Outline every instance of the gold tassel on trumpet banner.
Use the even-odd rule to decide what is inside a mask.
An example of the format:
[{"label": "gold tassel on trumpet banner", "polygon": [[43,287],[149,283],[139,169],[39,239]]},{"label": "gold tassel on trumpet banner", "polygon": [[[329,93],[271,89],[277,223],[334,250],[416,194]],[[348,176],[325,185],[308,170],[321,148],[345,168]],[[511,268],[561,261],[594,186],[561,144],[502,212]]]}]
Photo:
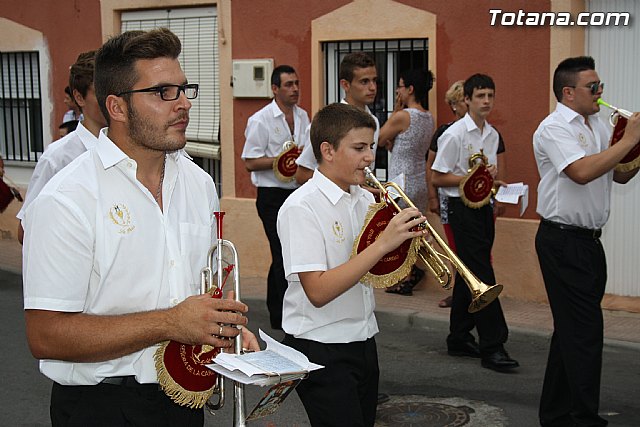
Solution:
[{"label": "gold tassel on trumpet banner", "polygon": [[297,165],[295,162],[300,155],[300,151],[297,145],[292,141],[286,141],[283,145],[283,150],[274,160],[272,168],[277,179],[285,183],[292,182],[295,178],[295,174],[297,170]]},{"label": "gold tassel on trumpet banner", "polygon": [[[217,374],[204,365],[211,363],[220,350],[211,346],[205,345],[192,346],[172,341],[168,341],[161,344],[154,355],[155,365],[160,387],[171,400],[182,406],[186,406],[193,409],[202,408],[214,392]],[[189,384],[188,388],[180,384],[175,380],[181,380],[183,384]],[[176,354],[180,357],[172,357]]]},{"label": "gold tassel on trumpet banner", "polygon": [[[401,252],[397,249],[397,253],[406,253],[406,261],[393,260],[399,267],[391,273],[402,279],[407,276],[416,260],[420,260],[434,276],[443,288],[449,289],[452,275],[444,260],[448,260],[463,278],[471,293],[472,301],[467,309],[471,313],[479,311],[495,300],[499,295],[504,287],[500,284],[488,285],[479,280],[462,262],[427,221],[420,225],[430,234],[443,253],[438,252],[431,243],[423,237],[417,237],[409,240],[408,250]],[[386,226],[395,212],[399,212],[401,208],[393,199],[389,193],[388,188],[393,189],[408,207],[416,207],[399,186],[392,182],[381,184],[369,168],[364,168],[366,176],[368,182],[381,191],[381,203],[373,205],[370,211],[372,215],[367,214],[367,220],[358,238],[354,243],[353,254],[359,253],[375,240],[377,236]],[[391,254],[388,254],[366,274],[371,274],[380,264],[388,270],[392,264],[385,265],[384,259]],[[386,216],[379,216],[383,220],[377,221],[375,216],[384,211]],[[389,286],[396,283],[389,280]],[[387,205],[383,209],[378,205]]]},{"label": "gold tassel on trumpet banner", "polygon": [[[420,244],[418,237],[405,242],[397,248],[387,254],[361,278],[361,282],[377,288],[385,288],[395,285],[409,275],[416,261]],[[384,202],[371,204],[366,215],[363,228],[354,243],[352,251],[353,257],[365,249],[374,242],[384,230],[395,213],[394,209]]]},{"label": "gold tassel on trumpet banner", "polygon": [[459,187],[460,196],[464,204],[468,207],[476,209],[483,207],[489,203],[493,192],[493,188],[494,180],[487,168],[488,160],[481,149],[480,152],[472,155],[469,160],[469,168],[468,175],[460,182]]}]

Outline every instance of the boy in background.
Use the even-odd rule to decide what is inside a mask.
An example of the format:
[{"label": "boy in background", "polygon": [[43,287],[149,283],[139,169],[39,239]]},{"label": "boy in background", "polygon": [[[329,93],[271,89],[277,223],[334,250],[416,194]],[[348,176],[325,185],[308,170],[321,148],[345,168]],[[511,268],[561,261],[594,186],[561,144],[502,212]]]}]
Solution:
[{"label": "boy in background", "polygon": [[[459,186],[467,174],[470,156],[481,151],[488,157],[488,170],[494,179],[494,185],[501,185],[499,149],[500,139],[498,132],[486,121],[493,108],[495,97],[495,83],[489,75],[475,74],[464,82],[464,95],[468,110],[466,115],[451,125],[437,141],[438,149],[432,168],[432,181],[434,186],[441,187],[442,194],[448,198],[448,219],[453,235],[458,255],[463,263],[485,284],[494,285],[496,281],[491,259],[491,252],[495,236],[494,211],[490,203],[478,208],[467,207],[461,198]],[[499,372],[507,372],[519,367],[519,363],[510,357],[504,347],[508,337],[508,327],[498,298],[476,313],[469,313],[467,309],[472,299],[471,293],[462,276],[458,272],[453,292],[450,319],[450,333],[447,339],[448,354],[455,356],[481,357],[481,366]],[[478,334],[479,344],[470,332],[474,324]]]},{"label": "boy in background", "polygon": [[22,224],[26,210],[50,179],[78,156],[96,145],[100,129],[107,126],[106,121],[98,105],[94,89],[93,79],[94,73],[95,55],[96,51],[89,51],[80,54],[75,63],[71,66],[69,78],[70,89],[76,104],[81,108],[83,118],[77,125],[76,129],[48,147],[38,161],[27,190],[25,201],[21,209],[16,216],[20,221],[18,232],[18,238],[21,244],[25,235]]}]

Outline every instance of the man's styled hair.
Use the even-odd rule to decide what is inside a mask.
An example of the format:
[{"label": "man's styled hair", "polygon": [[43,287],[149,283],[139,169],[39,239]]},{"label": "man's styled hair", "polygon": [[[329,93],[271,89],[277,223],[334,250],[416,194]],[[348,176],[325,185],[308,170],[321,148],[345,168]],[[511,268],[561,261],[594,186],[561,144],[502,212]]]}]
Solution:
[{"label": "man's styled hair", "polygon": [[405,87],[413,86],[416,100],[426,109],[428,104],[427,99],[427,95],[430,89],[432,88],[434,79],[432,72],[430,70],[412,69],[400,73],[399,77],[403,80]]},{"label": "man's styled hair", "polygon": [[495,85],[493,80],[490,76],[482,74],[475,74],[470,77],[464,82],[464,96],[471,99],[473,94],[474,89],[491,89],[495,91]]},{"label": "man's styled hair", "polygon": [[581,57],[568,58],[564,60],[559,64],[554,72],[553,81],[553,92],[558,102],[561,102],[563,97],[563,87],[576,86],[579,72],[589,70],[595,70],[595,62],[593,58],[588,56],[579,56]]},{"label": "man's styled hair", "polygon": [[[106,42],[96,53],[95,64],[94,86],[98,103],[109,125],[110,119],[106,106],[106,98],[110,95],[115,95],[125,91],[131,90],[139,78],[135,66],[138,60],[150,60],[160,58],[177,59],[181,51],[181,43],[178,37],[165,27],[148,31],[129,31],[113,37]],[[126,94],[122,96],[128,104],[131,94]]]},{"label": "man's styled hair", "polygon": [[95,65],[95,58],[96,50],[81,53],[77,58],[76,62],[70,67],[69,82],[69,86],[71,94],[75,89],[84,97],[86,97],[88,89],[93,82]]},{"label": "man's styled hair", "polygon": [[354,70],[357,68],[362,68],[375,67],[375,63],[373,59],[367,54],[363,52],[353,52],[345,56],[341,62],[339,68],[339,80],[345,80],[349,82],[352,82],[354,75]]},{"label": "man's styled hair", "polygon": [[376,131],[376,123],[370,114],[352,105],[340,103],[333,103],[323,108],[317,112],[312,121],[310,132],[310,140],[316,160],[320,163],[322,162],[322,156],[320,146],[323,142],[328,142],[333,148],[337,150],[342,140],[352,129],[361,128],[369,128]]},{"label": "man's styled hair", "polygon": [[445,100],[450,106],[460,101],[464,100],[464,80],[458,80],[452,84],[450,88],[446,91],[445,96]]},{"label": "man's styled hair", "polygon": [[290,74],[297,74],[295,70],[292,66],[286,65],[281,65],[273,69],[271,76],[271,85],[275,85],[279,88],[281,85],[281,73]]}]

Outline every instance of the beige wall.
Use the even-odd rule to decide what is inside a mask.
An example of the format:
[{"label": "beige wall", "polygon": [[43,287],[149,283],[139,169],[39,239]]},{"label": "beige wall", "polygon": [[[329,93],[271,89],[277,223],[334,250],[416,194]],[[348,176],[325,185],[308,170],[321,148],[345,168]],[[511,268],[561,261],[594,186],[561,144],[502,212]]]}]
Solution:
[{"label": "beige wall", "polygon": [[[350,3],[312,21],[311,63],[312,105],[311,116],[322,106],[324,82],[323,77],[323,64],[321,48],[321,42],[329,41],[371,39],[373,27],[378,39],[396,39],[425,38],[429,40],[428,61],[430,69],[435,70],[437,54],[436,18],[434,14],[389,0],[355,0]],[[437,118],[437,104],[438,80],[435,79],[433,88],[429,92],[429,100],[430,112]],[[379,13],[363,13],[363,11],[375,11]],[[379,18],[384,15],[384,19]]]},{"label": "beige wall", "polygon": [[[585,51],[585,32],[584,27],[572,27],[554,26],[550,28],[550,68],[549,70],[550,82],[553,82],[553,73],[557,65],[566,58],[584,55]],[[574,15],[586,10],[585,0],[552,0],[550,9],[554,12],[569,12]],[[555,110],[556,104],[556,99],[550,86],[549,105],[549,111]]]}]

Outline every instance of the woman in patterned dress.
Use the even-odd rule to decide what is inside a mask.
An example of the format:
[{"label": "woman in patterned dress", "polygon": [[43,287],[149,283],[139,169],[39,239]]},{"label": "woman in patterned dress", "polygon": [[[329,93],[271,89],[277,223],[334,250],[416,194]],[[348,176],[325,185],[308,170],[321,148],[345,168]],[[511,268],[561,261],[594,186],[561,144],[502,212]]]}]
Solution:
[{"label": "woman in patterned dress", "polygon": [[[428,193],[426,178],[426,157],[434,127],[433,117],[427,109],[427,95],[433,84],[433,76],[430,71],[420,70],[410,70],[400,74],[399,82],[396,91],[396,99],[394,111],[380,131],[379,142],[379,147],[386,147],[391,153],[389,169],[389,179],[392,180],[404,173],[404,190],[407,195],[421,212],[426,213],[427,209]],[[387,289],[387,292],[411,295],[412,289],[420,280],[425,273],[415,265],[412,274],[400,283]]]}]

